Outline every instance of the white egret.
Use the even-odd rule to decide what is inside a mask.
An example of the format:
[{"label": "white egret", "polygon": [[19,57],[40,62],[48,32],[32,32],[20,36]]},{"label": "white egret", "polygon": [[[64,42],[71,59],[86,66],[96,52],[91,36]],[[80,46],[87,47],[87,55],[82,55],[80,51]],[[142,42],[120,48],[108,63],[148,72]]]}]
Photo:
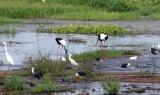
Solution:
[{"label": "white egret", "polygon": [[6,42],[1,42],[5,45],[5,49],[6,57],[7,61],[12,65],[15,65],[12,57],[11,58],[11,54],[10,56],[7,50],[7,46]]},{"label": "white egret", "polygon": [[77,62],[73,59],[71,58],[72,54],[70,52],[69,57],[69,59],[70,63],[74,66],[79,66]]}]

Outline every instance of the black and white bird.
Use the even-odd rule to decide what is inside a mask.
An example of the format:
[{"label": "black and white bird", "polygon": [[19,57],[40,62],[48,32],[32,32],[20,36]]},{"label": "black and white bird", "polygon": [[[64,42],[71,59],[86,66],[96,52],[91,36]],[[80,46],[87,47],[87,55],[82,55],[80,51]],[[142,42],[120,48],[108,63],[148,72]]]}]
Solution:
[{"label": "black and white bird", "polygon": [[102,58],[98,57],[95,59],[97,62],[102,62],[104,60]]},{"label": "black and white bird", "polygon": [[100,34],[98,34],[98,36],[96,46],[100,40],[101,44],[102,47],[102,41],[106,41],[108,39],[108,35],[106,35],[102,33]]},{"label": "black and white bird", "polygon": [[61,38],[55,38],[56,41],[59,46],[58,45],[58,49],[57,53],[58,52],[61,45],[61,49],[64,48],[65,52],[66,55],[68,52],[68,51],[65,46],[66,46],[66,41]]},{"label": "black and white bird", "polygon": [[157,55],[156,51],[158,50],[154,48],[151,48],[150,50],[152,54]]},{"label": "black and white bird", "polygon": [[82,76],[80,77],[85,76],[88,74],[83,71],[79,71],[76,73],[76,77]]},{"label": "black and white bird", "polygon": [[32,74],[34,78],[40,79],[42,77],[42,73],[35,69],[35,67],[32,67]]},{"label": "black and white bird", "polygon": [[69,57],[69,59],[70,63],[74,66],[79,66],[77,62],[73,59],[71,58],[72,54],[70,52]]},{"label": "black and white bird", "polygon": [[130,66],[130,63],[125,63],[121,65],[122,68],[126,68]]}]

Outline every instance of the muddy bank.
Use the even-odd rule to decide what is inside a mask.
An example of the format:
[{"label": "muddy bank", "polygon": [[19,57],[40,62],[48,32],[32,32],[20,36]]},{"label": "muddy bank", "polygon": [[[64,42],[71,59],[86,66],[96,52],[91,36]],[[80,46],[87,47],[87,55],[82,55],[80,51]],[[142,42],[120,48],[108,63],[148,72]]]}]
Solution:
[{"label": "muddy bank", "polygon": [[113,24],[121,26],[132,31],[135,31],[140,32],[145,34],[156,35],[160,35],[160,21],[152,20],[140,20],[124,21],[79,21],[75,20],[77,21],[69,20],[55,20],[39,19],[34,19],[32,20],[26,20],[21,23],[26,24],[39,24],[37,23],[46,24],[50,24],[54,26],[58,26],[72,24]]}]

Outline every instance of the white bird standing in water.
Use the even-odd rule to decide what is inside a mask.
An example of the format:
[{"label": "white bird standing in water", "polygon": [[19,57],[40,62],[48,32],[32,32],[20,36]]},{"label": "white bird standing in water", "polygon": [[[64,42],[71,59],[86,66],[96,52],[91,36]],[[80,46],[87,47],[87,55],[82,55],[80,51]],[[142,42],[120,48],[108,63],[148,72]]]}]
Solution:
[{"label": "white bird standing in water", "polygon": [[5,49],[6,57],[7,61],[12,65],[15,65],[12,57],[11,58],[11,54],[10,56],[7,50],[7,46],[6,42],[1,42],[5,45]]},{"label": "white bird standing in water", "polygon": [[132,60],[137,60],[137,56],[133,56],[128,59]]},{"label": "white bird standing in water", "polygon": [[[129,58],[130,60],[135,61],[137,60],[137,56],[133,56]],[[134,64],[136,65],[136,61]]]},{"label": "white bird standing in water", "polygon": [[72,54],[70,52],[69,57],[69,59],[70,63],[74,66],[79,66],[77,62],[73,59],[71,58]]}]

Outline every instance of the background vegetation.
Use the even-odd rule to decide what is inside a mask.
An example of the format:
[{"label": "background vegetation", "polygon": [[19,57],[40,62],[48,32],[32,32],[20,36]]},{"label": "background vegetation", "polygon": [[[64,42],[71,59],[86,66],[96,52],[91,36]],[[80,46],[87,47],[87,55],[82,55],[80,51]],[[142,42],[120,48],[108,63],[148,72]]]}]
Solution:
[{"label": "background vegetation", "polygon": [[30,18],[44,18],[63,19],[71,19],[90,20],[117,20],[121,19],[121,20],[142,18],[146,18],[160,19],[160,1],[158,0],[46,0],[46,3],[44,3],[40,0],[0,0],[0,18],[23,18],[21,19]]}]

